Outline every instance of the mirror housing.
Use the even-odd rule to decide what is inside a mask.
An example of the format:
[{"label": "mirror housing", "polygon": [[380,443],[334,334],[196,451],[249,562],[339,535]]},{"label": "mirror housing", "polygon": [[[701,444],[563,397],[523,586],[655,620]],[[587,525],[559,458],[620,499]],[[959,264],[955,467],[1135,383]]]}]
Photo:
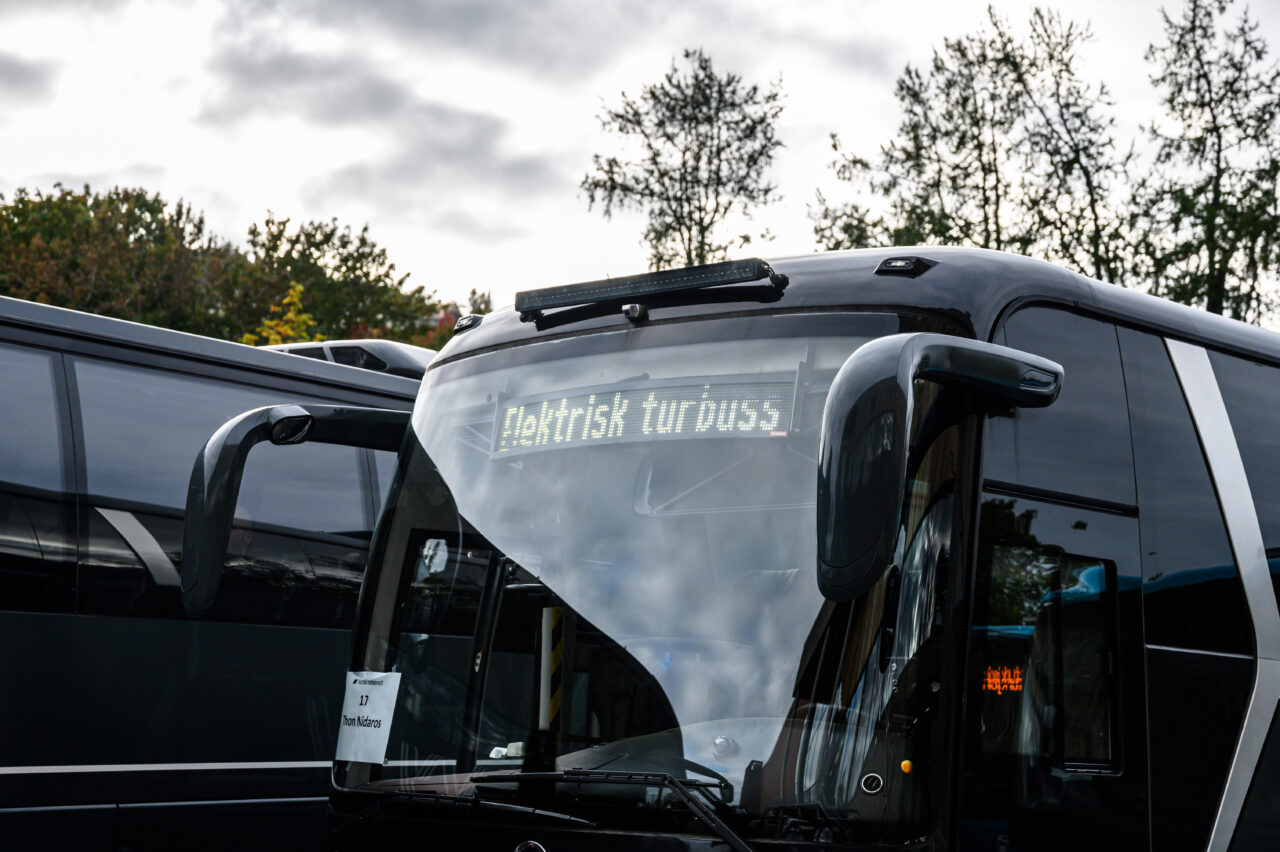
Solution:
[{"label": "mirror housing", "polygon": [[1046,359],[991,343],[932,333],[897,334],[868,342],[850,355],[833,380],[823,412],[817,489],[818,585],[826,599],[848,601],[868,591],[894,560],[905,494],[916,380],[965,389],[987,406],[1044,407],[1057,399],[1063,377],[1062,366]]},{"label": "mirror housing", "polygon": [[209,609],[216,598],[246,459],[252,447],[264,441],[284,445],[314,442],[381,450],[398,451],[411,419],[408,411],[311,404],[292,404],[253,409],[226,422],[206,443],[195,460],[189,486],[184,523],[181,580],[183,607],[188,616],[198,616]]}]

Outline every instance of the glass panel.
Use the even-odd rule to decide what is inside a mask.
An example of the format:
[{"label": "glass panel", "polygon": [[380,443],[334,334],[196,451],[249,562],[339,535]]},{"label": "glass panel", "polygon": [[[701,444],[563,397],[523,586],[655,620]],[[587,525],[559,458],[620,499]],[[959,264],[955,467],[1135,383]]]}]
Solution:
[{"label": "glass panel", "polygon": [[[84,423],[88,490],[92,496],[81,566],[81,607],[84,612],[167,618],[183,617],[178,585],[182,545],[182,517],[191,470],[199,448],[225,420],[261,405],[308,400],[276,391],[118,363],[76,358],[74,364]],[[350,626],[370,535],[358,449],[320,444],[280,447],[262,443],[249,452],[218,599],[208,619],[342,628]]]},{"label": "glass panel", "polygon": [[63,452],[65,440],[64,418],[55,371],[61,367],[57,354],[0,343],[0,609],[66,613],[74,608],[74,575],[75,529],[74,504],[69,495],[71,474]]},{"label": "glass panel", "polygon": [[1120,332],[1132,421],[1134,454],[1138,481],[1143,576],[1145,639],[1147,644],[1245,654],[1254,653],[1252,622],[1215,493],[1182,392],[1171,365],[1162,339],[1123,328]]},{"label": "glass panel", "polygon": [[1251,785],[1240,815],[1236,831],[1230,846],[1230,852],[1242,852],[1274,848],[1280,833],[1280,709],[1275,707],[1268,736],[1259,758]]},{"label": "glass panel", "polygon": [[251,450],[246,462],[235,516],[237,520],[264,523],[300,530],[353,535],[368,535],[371,526],[365,515],[359,455],[363,450],[335,445],[306,443],[292,446],[279,446],[263,442]]},{"label": "glass panel", "polygon": [[335,346],[330,348],[334,361],[338,363],[370,370],[381,371],[386,369],[386,364],[363,347],[353,346]]},{"label": "glass panel", "polygon": [[[1128,620],[1140,612],[1137,576],[1137,521],[1133,517],[987,493],[981,508],[965,715],[964,772],[960,827],[963,850],[1073,850],[1104,834],[1115,849],[1146,849],[1148,829],[1141,625],[1119,619],[1122,606]],[[1139,708],[1123,720],[1121,706]]]},{"label": "glass panel", "polygon": [[1245,468],[1267,552],[1275,595],[1280,602],[1280,435],[1275,427],[1275,412],[1280,409],[1280,369],[1211,351],[1210,358],[1229,416]]},{"label": "glass panel", "polygon": [[[815,583],[814,474],[825,393],[851,352],[872,336],[910,329],[887,317],[788,315],[662,325],[573,337],[466,358],[429,373],[403,468],[368,600],[372,634],[356,639],[366,666],[402,674],[385,764],[335,765],[338,785],[443,792],[537,801],[516,779],[475,779],[495,771],[596,769],[671,773],[743,810],[748,835],[815,842],[911,842],[933,831],[951,779],[942,707],[959,698],[943,673],[956,472],[962,448],[955,396],[939,393],[921,403],[919,450],[911,457],[900,561],[863,601],[838,604],[823,600]],[[670,790],[603,783],[557,803],[585,817],[682,832],[692,823]]]},{"label": "glass panel", "polygon": [[181,511],[185,507],[187,488],[195,458],[207,439],[226,421],[246,411],[264,405],[303,400],[281,398],[281,393],[111,362],[73,358],[83,424],[87,488],[88,494]]},{"label": "glass panel", "polygon": [[0,477],[5,483],[56,492],[69,491],[69,473],[62,457],[63,426],[55,396],[54,368],[56,355],[46,352],[0,344],[0,425]]},{"label": "glass panel", "polygon": [[984,453],[986,478],[1049,491],[1132,505],[1136,503],[1124,382],[1114,326],[1057,309],[1031,307],[1013,314],[1002,329],[1008,346],[1048,358],[1062,365],[1065,372],[1061,394],[1051,407],[1040,409],[1023,408],[988,418]]},{"label": "glass panel", "polygon": [[[1114,642],[1109,607],[1114,582],[1114,565],[1094,558],[1068,555],[1028,537],[992,544],[989,559],[990,593],[987,626],[976,628],[993,631],[1006,651],[989,657],[981,672],[980,698],[984,709],[983,748],[987,753],[1049,758],[1056,764],[1112,762],[1113,696],[1111,661]],[[1003,515],[1009,501],[991,501],[983,509]],[[1015,718],[1018,724],[984,724],[988,710],[994,719]]]}]

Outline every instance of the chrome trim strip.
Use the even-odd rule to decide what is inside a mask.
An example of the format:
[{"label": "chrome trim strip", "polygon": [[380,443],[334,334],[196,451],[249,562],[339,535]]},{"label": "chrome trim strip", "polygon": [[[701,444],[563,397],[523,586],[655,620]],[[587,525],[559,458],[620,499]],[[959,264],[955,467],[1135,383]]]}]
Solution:
[{"label": "chrome trim strip", "polygon": [[1250,655],[1241,654],[1230,652],[1222,652],[1178,647],[1155,644],[1146,644],[1145,648],[1150,649],[1180,653],[1203,655],[1224,658],[1240,659],[1244,660],[1255,661],[1254,657]]},{"label": "chrome trim strip", "polygon": [[1209,852],[1227,852],[1280,696],[1280,612],[1273,589],[1258,518],[1238,445],[1206,349],[1166,338],[1165,343],[1199,435],[1226,524],[1231,547],[1239,569],[1255,633],[1258,660],[1254,686],[1208,846]]},{"label": "chrome trim strip", "polygon": [[120,772],[194,771],[320,768],[328,768],[332,761],[280,761],[276,762],[230,762],[184,763],[118,764],[75,765],[0,766],[0,775],[51,774],[66,774]]},{"label": "chrome trim strip", "polygon": [[175,588],[180,586],[180,576],[176,567],[148,529],[130,512],[100,507],[95,507],[99,514],[116,530],[144,564],[156,585]]},{"label": "chrome trim strip", "polygon": [[[0,775],[104,773],[111,772],[215,771],[221,770],[305,769],[312,768],[329,768],[334,761],[323,761],[231,762],[124,764],[11,766],[0,766]],[[396,767],[417,766],[454,766],[457,761],[450,759],[408,760],[389,761],[384,765]],[[511,761],[480,759],[476,764],[497,766],[510,765]]]}]

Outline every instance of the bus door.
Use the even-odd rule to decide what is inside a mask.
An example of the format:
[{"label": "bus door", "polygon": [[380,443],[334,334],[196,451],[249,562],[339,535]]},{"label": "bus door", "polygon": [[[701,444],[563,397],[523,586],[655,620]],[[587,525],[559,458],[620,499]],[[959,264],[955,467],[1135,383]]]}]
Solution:
[{"label": "bus door", "polygon": [[1146,849],[1148,845],[1147,768],[1139,529],[1128,412],[1115,326],[1057,309],[1031,307],[1012,314],[996,342],[1058,361],[1066,375],[1056,404],[1044,409],[1021,409],[988,417],[984,438],[980,515],[972,575],[958,831],[959,848],[966,850]]}]

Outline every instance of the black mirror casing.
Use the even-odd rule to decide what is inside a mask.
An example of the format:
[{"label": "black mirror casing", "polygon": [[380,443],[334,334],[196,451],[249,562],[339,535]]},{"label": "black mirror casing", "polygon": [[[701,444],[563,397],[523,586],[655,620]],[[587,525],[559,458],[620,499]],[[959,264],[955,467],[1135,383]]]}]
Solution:
[{"label": "black mirror casing", "polygon": [[410,412],[345,406],[298,404],[266,407],[248,411],[225,423],[206,443],[195,460],[189,486],[184,524],[181,587],[184,611],[190,616],[199,616],[213,605],[220,581],[244,467],[250,449],[266,440],[281,445],[309,442],[338,444],[360,448],[398,451],[410,421]]},{"label": "black mirror casing", "polygon": [[1002,346],[934,333],[896,334],[871,341],[854,352],[837,373],[826,400],[823,417],[817,489],[818,586],[826,598],[839,601],[850,600],[869,590],[894,560],[905,493],[914,405],[914,384],[919,379],[968,390],[988,405],[1040,407],[1055,401],[1062,382],[1062,367],[1048,360]]}]

